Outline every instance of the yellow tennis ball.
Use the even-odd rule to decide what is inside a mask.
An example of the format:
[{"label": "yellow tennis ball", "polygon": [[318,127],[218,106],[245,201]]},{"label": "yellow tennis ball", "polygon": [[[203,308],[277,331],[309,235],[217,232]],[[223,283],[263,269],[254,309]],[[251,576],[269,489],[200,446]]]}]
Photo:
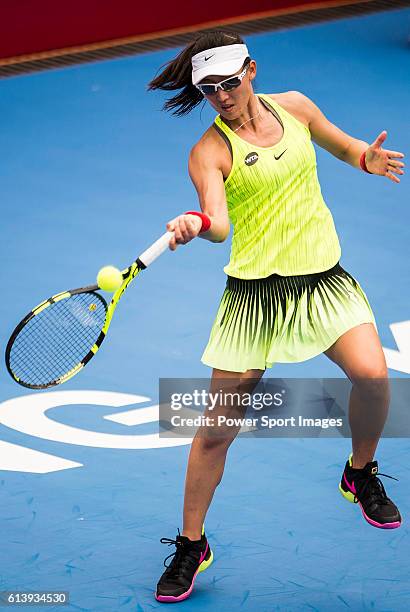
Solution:
[{"label": "yellow tennis ball", "polygon": [[122,274],[120,270],[113,266],[105,266],[98,271],[97,279],[97,283],[100,288],[101,289],[108,292],[112,292],[116,290],[121,286],[123,279]]}]

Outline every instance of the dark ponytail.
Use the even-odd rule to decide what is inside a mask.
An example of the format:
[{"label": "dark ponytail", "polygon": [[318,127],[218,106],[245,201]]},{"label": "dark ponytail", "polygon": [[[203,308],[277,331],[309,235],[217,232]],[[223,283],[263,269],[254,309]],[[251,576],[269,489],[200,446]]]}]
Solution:
[{"label": "dark ponytail", "polygon": [[170,91],[181,89],[182,91],[165,102],[163,109],[168,111],[172,111],[172,114],[180,116],[187,114],[203,100],[203,96],[199,91],[192,83],[192,72],[191,59],[195,54],[208,49],[220,46],[225,46],[233,44],[244,44],[243,39],[238,35],[220,31],[209,31],[201,34],[192,42],[183,49],[176,58],[166,63],[164,68],[160,74],[150,81],[148,85],[148,90],[160,89]]}]

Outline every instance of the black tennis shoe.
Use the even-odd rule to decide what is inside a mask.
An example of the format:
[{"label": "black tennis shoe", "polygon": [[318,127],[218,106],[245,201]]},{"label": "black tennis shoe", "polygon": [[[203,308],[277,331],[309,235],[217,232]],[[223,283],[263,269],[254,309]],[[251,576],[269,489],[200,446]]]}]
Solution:
[{"label": "black tennis shoe", "polygon": [[[200,540],[192,541],[187,536],[181,536],[178,528],[178,534],[175,540],[167,538],[161,538],[161,543],[176,546],[176,550],[163,561],[166,568],[157,585],[155,596],[158,601],[167,603],[178,602],[188,598],[193,589],[195,579],[198,573],[203,571],[209,567],[213,560],[213,555],[206,538],[204,530]],[[166,562],[170,557],[174,557],[167,567]]]},{"label": "black tennis shoe", "polygon": [[402,518],[399,511],[395,504],[388,498],[383,485],[378,476],[384,476],[397,480],[396,478],[378,472],[378,465],[377,461],[368,462],[362,469],[354,469],[352,466],[352,455],[350,455],[345,467],[339,486],[340,492],[348,501],[359,504],[365,519],[368,523],[378,528],[387,529],[391,529],[400,527]]}]

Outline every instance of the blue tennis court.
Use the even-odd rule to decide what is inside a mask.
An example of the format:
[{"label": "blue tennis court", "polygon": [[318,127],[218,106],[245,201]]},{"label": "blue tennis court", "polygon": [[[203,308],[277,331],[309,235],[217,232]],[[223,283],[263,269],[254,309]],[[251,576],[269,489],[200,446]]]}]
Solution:
[{"label": "blue tennis court", "polygon": [[[159,542],[161,537],[173,538],[181,524],[184,479],[190,439],[175,443],[157,434],[158,378],[207,378],[211,372],[200,361],[226,280],[222,269],[229,259],[230,240],[218,245],[200,239],[163,255],[127,292],[117,310],[108,338],[94,360],[80,375],[55,390],[33,392],[14,384],[3,366],[0,377],[0,513],[3,537],[0,552],[0,591],[69,591],[71,603],[62,609],[89,611],[150,610],[162,607],[153,596],[164,558],[173,551]],[[0,110],[2,118],[1,171],[3,288],[0,337],[3,348],[14,326],[34,305],[62,290],[92,283],[99,268],[107,263],[123,268],[165,231],[166,222],[185,210],[198,208],[196,193],[188,177],[187,162],[190,149],[215,116],[208,106],[180,120],[160,111],[165,96],[145,89],[159,67],[177,53],[173,50],[29,75],[0,82]],[[207,517],[206,530],[216,558],[212,566],[198,577],[191,599],[179,605],[189,610],[294,611],[313,610],[322,612],[357,611],[397,612],[408,610],[410,587],[408,571],[410,484],[410,439],[382,438],[377,453],[381,471],[400,480],[387,482],[389,492],[403,513],[403,527],[392,531],[373,529],[362,518],[358,507],[345,502],[337,488],[350,446],[349,438],[316,439],[240,438],[231,447],[224,476]],[[407,153],[410,134],[409,45],[410,8],[246,37],[258,67],[256,92],[299,90],[311,98],[336,126],[370,143],[384,128],[388,133],[386,147]],[[374,311],[392,378],[410,375],[410,278],[408,262],[409,184],[407,175],[398,184],[357,171],[316,147],[319,177],[325,201],[332,211],[342,248],[341,264],[361,282]],[[344,374],[323,355],[307,362],[275,365],[264,377],[340,377]]]}]

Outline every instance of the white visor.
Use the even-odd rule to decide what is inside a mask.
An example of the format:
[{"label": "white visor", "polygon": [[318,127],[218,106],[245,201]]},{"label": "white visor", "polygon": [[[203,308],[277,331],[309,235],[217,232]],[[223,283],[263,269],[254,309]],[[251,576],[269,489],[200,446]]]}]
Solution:
[{"label": "white visor", "polygon": [[236,73],[242,66],[245,60],[249,55],[246,44],[234,44],[207,49],[197,54],[192,57],[192,82],[195,86],[206,77],[212,75],[228,76]]}]

